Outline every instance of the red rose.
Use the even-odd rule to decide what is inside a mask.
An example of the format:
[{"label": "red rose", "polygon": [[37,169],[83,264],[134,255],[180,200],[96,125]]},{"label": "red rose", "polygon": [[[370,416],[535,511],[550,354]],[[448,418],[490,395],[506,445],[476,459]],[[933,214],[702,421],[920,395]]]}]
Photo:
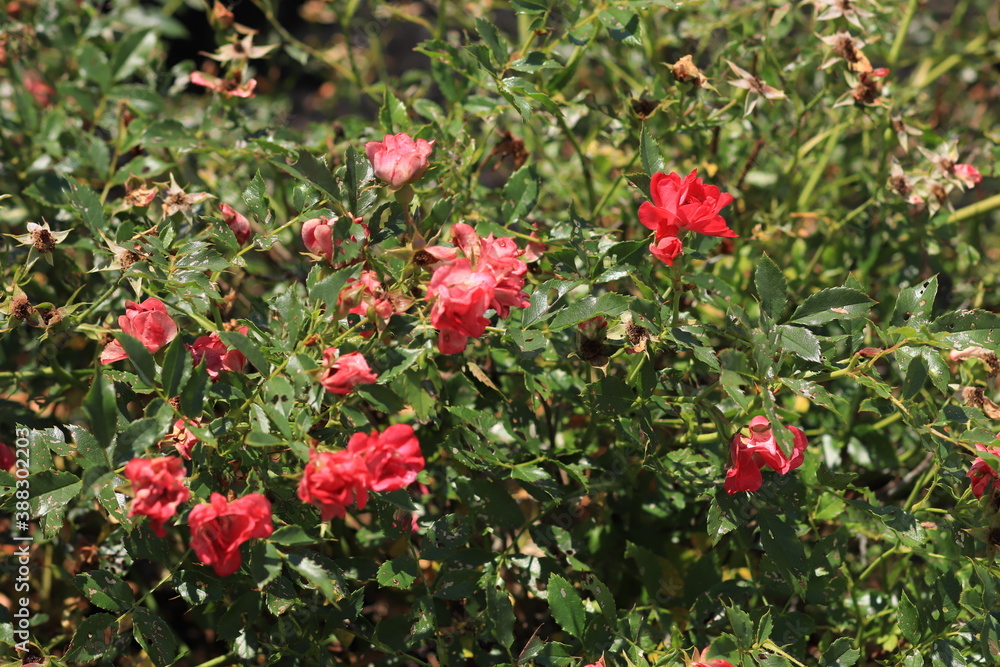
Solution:
[{"label": "red rose", "polygon": [[[193,365],[197,366],[201,363],[202,359],[206,359],[206,369],[209,376],[213,381],[217,379],[220,371],[224,370],[234,372],[241,372],[246,363],[246,357],[240,351],[228,348],[215,331],[207,336],[202,336],[196,339],[193,345],[186,345],[191,355]],[[249,327],[244,326],[237,329],[239,333],[246,335]]]},{"label": "red rose", "polygon": [[368,473],[368,488],[374,491],[392,491],[404,488],[414,481],[425,465],[425,460],[421,452],[420,445],[411,426],[403,424],[398,424],[389,427],[380,434],[373,430],[369,436],[361,432],[353,435],[348,444],[348,451],[365,461]]},{"label": "red rose", "polygon": [[366,155],[372,164],[375,176],[388,184],[391,190],[397,190],[419,179],[429,166],[428,159],[433,147],[434,141],[429,142],[423,139],[415,140],[406,133],[394,135],[386,135],[382,142],[375,141],[367,142],[365,146]]},{"label": "red rose", "polygon": [[[139,340],[153,354],[173,340],[178,331],[177,325],[167,314],[165,305],[156,298],[150,298],[139,304],[130,301],[126,301],[126,314],[118,318],[118,323],[123,332]],[[127,352],[116,339],[108,344],[101,353],[100,360],[103,364],[110,363],[128,358]]]},{"label": "red rose", "polygon": [[[971,481],[972,490],[977,499],[982,497],[990,486],[1000,489],[1000,477],[991,465],[980,457],[977,457],[970,468],[967,474]],[[987,452],[1000,457],[1000,448],[986,447],[977,443],[976,447],[981,451]]]},{"label": "red rose", "polygon": [[766,464],[782,475],[800,466],[804,459],[804,453],[807,443],[805,435],[798,427],[785,426],[793,435],[793,452],[791,458],[785,456],[775,440],[770,422],[766,417],[758,416],[751,419],[749,436],[737,433],[731,442],[731,457],[732,465],[727,472],[725,490],[731,494],[743,491],[757,491],[762,483],[761,468]]},{"label": "red rose", "polygon": [[263,494],[252,493],[228,503],[222,494],[211,493],[210,503],[199,504],[191,510],[188,520],[191,531],[191,546],[204,564],[213,566],[216,574],[222,577],[229,576],[241,567],[240,545],[250,539],[269,537],[273,531],[271,504]]},{"label": "red rose", "polygon": [[339,395],[348,395],[358,384],[370,384],[376,382],[378,376],[373,373],[363,355],[359,352],[354,352],[341,356],[336,348],[328,348],[324,353],[323,364],[328,367],[321,376],[319,381],[327,391]]},{"label": "red rose", "polygon": [[431,324],[440,331],[439,348],[443,354],[456,354],[466,349],[467,337],[481,337],[490,321],[482,316],[489,307],[494,295],[496,280],[492,274],[472,271],[469,259],[457,259],[453,263],[441,266],[434,271],[426,297],[433,302],[431,313]]},{"label": "red rose", "polygon": [[221,203],[220,208],[224,220],[236,237],[239,244],[244,245],[252,235],[250,224],[248,219],[225,203]]},{"label": "red rose", "polygon": [[737,237],[720,214],[721,209],[733,202],[733,197],[727,193],[721,193],[718,187],[704,184],[696,175],[698,170],[694,170],[682,181],[677,173],[657,173],[653,175],[650,185],[651,202],[643,202],[639,210],[639,219],[644,226],[656,232],[654,244],[650,246],[651,253],[669,265],[683,248],[676,236],[680,230],[687,230],[710,236]]},{"label": "red rose", "polygon": [[303,502],[317,506],[320,510],[322,521],[328,521],[334,517],[343,518],[346,514],[346,507],[356,502],[359,509],[363,509],[367,501],[368,481],[368,469],[364,460],[348,450],[342,450],[335,452],[321,452],[310,450],[310,459],[298,488],[298,496]]},{"label": "red rose", "polygon": [[135,494],[128,516],[140,515],[149,517],[152,530],[159,537],[165,537],[163,524],[175,514],[177,506],[189,499],[191,492],[182,484],[186,473],[182,460],[175,457],[169,456],[149,459],[134,458],[125,467],[123,475],[131,481]]},{"label": "red rose", "polygon": [[12,449],[7,445],[3,443],[0,443],[0,470],[8,471],[16,464],[16,456]]}]

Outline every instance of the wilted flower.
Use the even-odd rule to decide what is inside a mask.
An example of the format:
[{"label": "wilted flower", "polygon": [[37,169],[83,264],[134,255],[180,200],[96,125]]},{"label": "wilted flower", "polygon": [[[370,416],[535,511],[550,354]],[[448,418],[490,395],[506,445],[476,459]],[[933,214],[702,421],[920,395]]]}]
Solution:
[{"label": "wilted flower", "polygon": [[170,179],[170,185],[164,194],[162,205],[163,212],[165,217],[169,217],[179,212],[186,212],[192,205],[214,196],[209,193],[203,192],[188,194],[177,185],[173,174],[171,172]]},{"label": "wilted flower", "polygon": [[405,133],[394,135],[386,135],[382,142],[371,141],[365,144],[366,155],[371,163],[376,177],[387,183],[391,190],[397,190],[419,179],[429,166],[428,159],[433,148],[434,141],[429,142],[423,139],[415,140]]},{"label": "wilted flower", "polygon": [[700,70],[694,63],[691,55],[685,55],[676,62],[670,65],[671,73],[677,81],[689,83],[696,87],[704,87],[715,89],[708,85],[708,80]]},{"label": "wilted flower", "polygon": [[199,71],[191,72],[190,79],[191,84],[203,86],[209,89],[223,94],[227,97],[249,98],[254,96],[253,92],[257,84],[256,80],[252,78],[244,82],[239,72],[235,72],[232,76],[222,79]]},{"label": "wilted flower", "polygon": [[842,59],[847,62],[852,70],[858,72],[872,70],[870,62],[861,49],[867,44],[863,41],[853,37],[845,30],[832,35],[819,38],[826,44],[832,47],[834,56],[821,65],[821,69],[826,69]]},{"label": "wilted flower", "polygon": [[71,231],[51,231],[49,223],[43,220],[41,224],[29,221],[26,226],[27,233],[19,235],[8,235],[22,245],[31,246],[27,262],[29,268],[35,263],[40,256],[45,256],[47,261],[51,264],[53,263],[51,254],[57,244],[65,240]]},{"label": "wilted flower", "polygon": [[[277,48],[278,44],[263,46],[253,46],[254,31],[248,31],[243,38],[222,46],[214,53],[201,52],[201,54],[219,62],[227,62],[231,61],[244,62],[253,59],[261,58]],[[196,81],[192,81],[201,85],[207,85]]]},{"label": "wilted flower", "polygon": [[905,123],[901,116],[892,116],[891,121],[893,130],[896,134],[898,140],[904,151],[908,151],[908,136],[922,136],[921,131]]},{"label": "wilted flower", "polygon": [[783,92],[766,84],[758,77],[751,74],[727,60],[728,65],[740,79],[729,81],[730,85],[747,90],[751,93],[745,111],[745,115],[751,113],[755,107],[761,96],[768,100],[775,99],[783,99],[786,97]]},{"label": "wilted flower", "polygon": [[814,4],[817,12],[816,20],[830,20],[842,17],[852,24],[859,28],[863,28],[860,18],[869,18],[874,15],[870,12],[858,7],[856,0],[814,0]]},{"label": "wilted flower", "polygon": [[198,441],[197,437],[187,426],[201,427],[200,420],[183,418],[175,421],[171,430],[163,439],[161,444],[173,445],[180,456],[186,460],[190,460],[193,447]]}]

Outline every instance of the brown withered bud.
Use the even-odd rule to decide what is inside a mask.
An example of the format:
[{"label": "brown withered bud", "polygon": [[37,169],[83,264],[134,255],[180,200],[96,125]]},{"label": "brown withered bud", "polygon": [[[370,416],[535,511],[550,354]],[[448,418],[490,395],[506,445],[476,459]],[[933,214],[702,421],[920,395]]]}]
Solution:
[{"label": "brown withered bud", "polygon": [[895,175],[890,177],[889,184],[896,193],[903,197],[908,197],[912,190],[911,185],[904,175]]},{"label": "brown withered bud", "polygon": [[659,106],[659,102],[643,98],[638,98],[631,101],[631,105],[633,110],[640,119],[644,120],[652,115]]},{"label": "brown withered bud", "polygon": [[175,396],[168,399],[168,403],[176,410],[180,411],[180,396]]},{"label": "brown withered bud", "polygon": [[435,263],[438,260],[425,250],[422,249],[415,252],[412,257],[412,262],[418,266],[424,266]]},{"label": "brown withered bud", "polygon": [[649,334],[646,328],[635,324],[634,322],[629,322],[626,328],[626,336],[632,346],[637,346],[642,342],[650,338]]},{"label": "brown withered bud", "polygon": [[606,347],[603,341],[582,337],[580,341],[578,349],[578,355],[585,361],[589,362],[593,365],[602,366],[608,363],[608,358],[605,353]]},{"label": "brown withered bud", "polygon": [[320,343],[320,338],[318,334],[311,334],[304,342],[305,347],[313,347]]},{"label": "brown withered bud", "polygon": [[125,249],[117,255],[117,259],[121,267],[122,271],[127,271],[130,266],[137,262],[146,260],[144,256],[137,252],[132,250]]},{"label": "brown withered bud", "polygon": [[217,0],[214,3],[210,21],[215,28],[224,30],[230,28],[234,22],[234,15],[227,7]]},{"label": "brown withered bud", "polygon": [[31,239],[36,250],[40,253],[49,253],[55,248],[56,242],[49,230],[43,227],[36,227],[31,233]]},{"label": "brown withered bud", "polygon": [[241,326],[237,320],[231,319],[223,324],[223,331],[228,332],[238,331]]},{"label": "brown withered bud", "polygon": [[707,83],[707,79],[693,62],[691,55],[685,55],[675,63],[670,65],[672,74],[677,81],[682,82],[690,83],[696,87],[702,87]]},{"label": "brown withered bud", "polygon": [[21,295],[16,297],[11,301],[10,308],[10,314],[16,319],[20,321],[24,321],[30,317],[35,311],[34,307],[26,296]]},{"label": "brown withered bud", "polygon": [[969,407],[982,407],[986,399],[985,394],[983,389],[978,387],[964,387],[961,392],[962,398]]}]

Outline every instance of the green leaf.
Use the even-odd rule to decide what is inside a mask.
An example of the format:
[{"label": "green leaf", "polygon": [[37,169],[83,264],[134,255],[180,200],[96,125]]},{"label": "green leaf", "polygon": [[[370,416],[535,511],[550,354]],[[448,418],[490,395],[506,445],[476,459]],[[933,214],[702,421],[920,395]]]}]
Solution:
[{"label": "green leaf", "polygon": [[819,340],[812,332],[805,328],[786,325],[779,325],[778,330],[778,343],[781,349],[794,354],[805,360],[817,362],[821,361],[821,352]]},{"label": "green leaf", "polygon": [[117,429],[117,416],[116,399],[114,385],[105,378],[101,368],[97,368],[90,389],[84,399],[83,406],[91,425],[91,431],[100,446],[107,448],[111,443]]},{"label": "green leaf", "polygon": [[182,338],[178,335],[170,344],[165,352],[161,374],[161,384],[167,397],[171,398],[179,395],[182,388],[191,376],[192,370],[192,359],[190,353],[183,343]]},{"label": "green leaf", "polygon": [[756,290],[761,301],[761,309],[773,320],[778,321],[785,308],[787,299],[787,287],[785,278],[778,266],[764,253],[757,264],[754,277]]},{"label": "green leaf", "polygon": [[858,290],[845,287],[835,287],[822,290],[807,297],[792,315],[790,323],[809,325],[821,325],[836,319],[845,319],[849,320],[866,317],[875,302],[864,293]]},{"label": "green leaf", "polygon": [[268,219],[268,207],[267,188],[259,169],[258,169],[254,177],[241,195],[248,208],[249,213],[255,217],[262,224]]},{"label": "green leaf", "polygon": [[550,330],[555,331],[578,324],[599,315],[614,317],[627,310],[632,298],[616,293],[605,293],[599,297],[587,296],[571,304],[557,314],[549,326]]},{"label": "green leaf", "polygon": [[585,629],[586,617],[585,609],[579,594],[567,580],[556,574],[552,574],[549,579],[547,589],[547,599],[554,619],[567,633],[579,639],[583,638]]},{"label": "green leaf", "polygon": [[384,131],[389,134],[396,134],[409,129],[409,117],[406,109],[402,102],[387,89],[385,89],[383,104],[379,113],[379,121]]},{"label": "green leaf", "polygon": [[310,535],[302,528],[296,525],[288,525],[277,529],[273,533],[268,539],[268,541],[285,546],[298,546],[318,543],[324,540]]},{"label": "green leaf", "polygon": [[925,358],[921,355],[917,355],[912,358],[907,367],[903,388],[903,398],[907,399],[911,399],[917,395],[923,388],[926,382],[929,372],[928,366]]},{"label": "green leaf", "polygon": [[495,62],[502,67],[507,63],[509,52],[504,39],[494,23],[483,18],[476,18],[476,25],[477,31],[483,40],[488,46]]},{"label": "green leaf", "polygon": [[94,570],[74,576],[74,583],[87,599],[99,607],[111,611],[124,611],[131,607],[135,599],[132,589],[119,577],[113,573],[101,570]]},{"label": "green leaf", "polygon": [[283,160],[273,158],[269,161],[295,177],[306,181],[324,193],[332,200],[340,199],[339,188],[329,168],[305,149],[300,149],[295,163],[290,164]]},{"label": "green leaf", "polygon": [[65,661],[72,663],[87,662],[98,659],[112,647],[117,633],[117,618],[109,613],[97,613],[86,617],[80,624],[73,636],[69,649],[63,657]]},{"label": "green leaf", "polygon": [[139,379],[149,387],[155,386],[155,364],[152,356],[149,351],[141,341],[129,335],[122,332],[115,332],[115,336],[127,353],[129,358],[136,370]]},{"label": "green leaf", "polygon": [[158,42],[157,34],[152,30],[138,30],[134,32],[126,31],[126,35],[116,47],[115,53],[111,65],[111,72],[115,81],[120,81],[130,76],[142,67],[147,67],[152,59],[152,53]]},{"label": "green leaf", "polygon": [[101,233],[107,228],[105,212],[98,196],[94,190],[86,185],[73,182],[68,197],[73,206],[77,209],[84,224],[94,238],[100,238]]},{"label": "green leaf", "polygon": [[526,165],[517,170],[504,185],[503,192],[502,215],[510,223],[524,218],[533,209],[536,204],[539,192],[539,183],[537,171],[534,165]]},{"label": "green leaf", "polygon": [[343,578],[343,573],[335,563],[330,560],[311,552],[305,551],[288,554],[288,564],[326,597],[328,601],[333,602],[341,600],[345,595],[346,583]]},{"label": "green leaf", "polygon": [[245,355],[248,360],[261,374],[266,375],[270,373],[271,366],[257,344],[245,334],[235,331],[230,332],[219,332],[219,337],[225,344],[231,348],[235,348]]},{"label": "green leaf", "polygon": [[153,612],[143,607],[138,607],[133,612],[133,633],[135,638],[148,655],[152,663],[156,665],[168,665],[173,662],[177,654],[178,642],[169,625]]},{"label": "green leaf", "polygon": [[914,286],[901,290],[894,307],[890,323],[892,327],[912,326],[916,327],[919,323],[928,321],[931,315],[938,286],[937,277],[935,276]]},{"label": "green leaf", "polygon": [[198,419],[202,417],[205,407],[205,393],[209,382],[205,359],[192,372],[192,376],[185,386],[180,395],[180,412],[188,418]]},{"label": "green leaf", "polygon": [[99,445],[97,441],[90,432],[76,424],[67,426],[76,445],[76,450],[80,454],[88,461],[93,464],[98,465],[110,466],[110,462],[108,458],[107,451]]},{"label": "green leaf", "polygon": [[853,648],[852,641],[846,637],[842,637],[834,641],[832,645],[823,653],[822,660],[823,658],[822,667],[853,667],[857,662],[860,657],[860,649]]},{"label": "green leaf", "polygon": [[398,556],[383,563],[379,568],[377,576],[378,583],[383,586],[401,589],[409,589],[420,575],[417,562],[414,558],[407,556]]},{"label": "green leaf", "polygon": [[511,6],[517,14],[536,14],[545,13],[549,8],[543,0],[511,0]]},{"label": "green leaf", "polygon": [[726,606],[725,610],[728,617],[738,646],[742,649],[747,649],[753,645],[755,637],[753,623],[748,613],[739,608]]},{"label": "green leaf", "polygon": [[68,472],[48,470],[30,476],[30,509],[32,517],[39,518],[51,512],[65,509],[71,500],[78,496],[82,487],[81,479]]},{"label": "green leaf", "polygon": [[356,216],[361,216],[374,201],[376,197],[375,189],[364,190],[365,185],[374,178],[373,166],[364,155],[358,153],[353,146],[348,146],[346,158],[346,176],[350,211]]},{"label": "green leaf", "polygon": [[317,265],[310,272],[307,278],[308,298],[319,301],[331,311],[335,311],[339,294],[346,283],[357,271],[357,267],[348,267],[328,273],[327,270]]},{"label": "green leaf", "polygon": [[664,161],[661,150],[657,143],[653,138],[647,125],[643,124],[640,136],[640,154],[646,174],[651,178],[656,173],[664,171]]},{"label": "green leaf", "polygon": [[511,648],[514,641],[513,627],[516,619],[503,577],[496,576],[491,572],[486,575],[485,588],[487,604],[487,616],[491,623],[491,633],[506,651]]},{"label": "green leaf", "polygon": [[917,644],[921,634],[921,624],[919,611],[905,591],[901,595],[897,612],[897,618],[899,627],[906,639],[912,644]]}]

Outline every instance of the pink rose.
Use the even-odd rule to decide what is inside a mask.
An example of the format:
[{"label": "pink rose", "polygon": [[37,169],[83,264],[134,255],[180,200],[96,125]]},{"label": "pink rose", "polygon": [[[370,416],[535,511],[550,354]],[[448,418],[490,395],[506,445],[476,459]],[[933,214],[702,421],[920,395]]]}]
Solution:
[{"label": "pink rose", "polygon": [[766,417],[758,416],[752,419],[749,427],[750,435],[736,434],[731,442],[731,457],[732,465],[727,472],[725,490],[731,494],[743,491],[757,491],[762,483],[761,468],[766,464],[782,475],[800,466],[804,459],[804,453],[807,443],[805,435],[798,427],[785,426],[793,435],[793,452],[791,458],[786,457],[775,440],[770,422]]},{"label": "pink rose", "polygon": [[359,351],[340,356],[337,348],[328,348],[324,353],[323,364],[327,367],[321,376],[319,381],[327,391],[339,395],[348,395],[358,384],[370,384],[376,382],[378,376],[373,373],[363,355]]},{"label": "pink rose", "polygon": [[445,354],[454,354],[465,350],[468,337],[481,337],[490,321],[482,316],[490,305],[496,286],[496,279],[489,273],[473,272],[468,259],[459,259],[434,271],[426,297],[433,304],[431,312],[431,324],[440,331],[439,350]]},{"label": "pink rose", "polygon": [[152,530],[159,537],[165,537],[163,524],[175,515],[177,506],[189,499],[191,492],[182,484],[186,473],[182,460],[169,456],[149,459],[134,458],[125,467],[123,475],[131,481],[135,495],[128,516],[140,515],[149,517]]},{"label": "pink rose", "polygon": [[954,167],[954,172],[966,189],[972,188],[982,180],[982,175],[974,166],[967,164],[956,164]]},{"label": "pink rose", "polygon": [[[977,457],[971,466],[967,474],[971,481],[972,490],[977,499],[982,497],[982,496],[990,486],[1000,489],[1000,477],[991,465],[980,457]],[[1000,448],[989,447],[989,448],[977,443],[976,447],[980,450],[1000,457]]]},{"label": "pink rose", "polygon": [[298,488],[298,496],[303,502],[317,506],[320,510],[322,521],[328,521],[334,517],[342,518],[346,517],[346,507],[357,502],[358,509],[363,509],[367,501],[368,483],[368,468],[364,460],[348,450],[342,450],[335,452],[319,452],[313,448],[310,452],[310,459]]},{"label": "pink rose", "polygon": [[737,237],[720,214],[721,209],[733,202],[733,197],[727,193],[721,193],[718,187],[704,184],[696,175],[698,170],[694,170],[682,181],[678,174],[655,173],[651,179],[650,188],[652,202],[643,202],[638,212],[641,224],[656,232],[654,244],[650,246],[651,253],[669,265],[683,248],[676,236],[681,229],[692,231],[709,236],[728,237]]},{"label": "pink rose", "polygon": [[241,246],[245,244],[253,234],[248,219],[225,203],[221,203],[220,208],[225,222],[233,232],[238,242]]},{"label": "pink rose", "polygon": [[377,177],[388,184],[391,190],[397,190],[419,179],[428,168],[428,161],[434,142],[421,139],[415,140],[406,133],[395,135],[386,135],[382,142],[371,141],[366,143],[365,151]]},{"label": "pink rose", "polygon": [[527,295],[522,291],[527,271],[526,263],[517,258],[526,253],[509,237],[495,238],[492,233],[487,237],[481,239],[469,224],[457,223],[452,228],[451,233],[456,243],[471,263],[475,271],[492,275],[496,283],[489,305],[504,319],[508,316],[511,307],[528,307]]},{"label": "pink rose", "polygon": [[239,549],[242,544],[250,539],[264,539],[273,533],[273,525],[270,501],[262,494],[252,493],[228,503],[223,495],[212,492],[209,503],[199,504],[191,510],[188,520],[191,532],[191,546],[202,562],[213,567],[219,577],[229,576],[238,570],[242,563]]},{"label": "pink rose", "polygon": [[425,465],[425,460],[421,452],[420,445],[411,426],[403,424],[398,424],[389,427],[380,434],[374,430],[368,435],[358,432],[352,436],[348,444],[348,451],[364,461],[368,471],[368,488],[375,491],[392,491],[404,488],[413,482]]},{"label": "pink rose", "polygon": [[[333,237],[334,227],[339,219],[338,215],[331,218],[318,218],[307,220],[303,225],[301,232],[302,240],[308,251],[314,255],[325,257],[330,264],[337,268],[344,265],[333,262],[335,253],[342,254],[341,241]],[[352,235],[349,240],[353,243],[364,243],[368,236],[368,228],[362,224],[362,217],[355,217],[352,222],[361,225],[361,230],[357,233]]]},{"label": "pink rose", "polygon": [[[224,370],[234,372],[241,372],[246,363],[246,357],[238,350],[228,348],[216,331],[206,336],[202,336],[196,339],[193,345],[185,345],[191,354],[193,366],[199,365],[204,358],[206,362],[206,369],[209,376],[213,381],[217,380],[220,372]],[[246,335],[249,327],[244,326],[237,329],[239,333]]]},{"label": "pink rose", "polygon": [[[155,298],[150,298],[139,304],[126,300],[126,314],[118,318],[118,323],[123,332],[139,340],[153,354],[173,340],[178,331],[176,323],[170,318],[163,303]],[[106,364],[128,358],[128,354],[116,339],[105,347],[100,357],[101,363]]]}]

